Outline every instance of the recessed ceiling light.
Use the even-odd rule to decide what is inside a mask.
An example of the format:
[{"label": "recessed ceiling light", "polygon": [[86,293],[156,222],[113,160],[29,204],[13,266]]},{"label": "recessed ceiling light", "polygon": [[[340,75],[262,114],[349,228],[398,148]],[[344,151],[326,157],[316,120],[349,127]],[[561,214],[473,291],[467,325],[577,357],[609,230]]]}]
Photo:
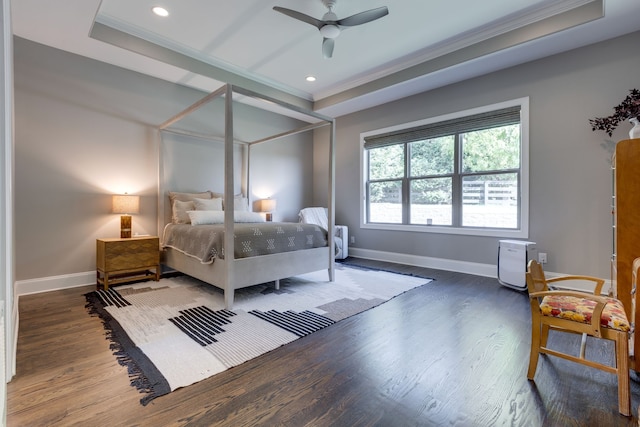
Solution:
[{"label": "recessed ceiling light", "polygon": [[169,14],[169,13],[165,8],[158,6],[156,6],[152,8],[153,13],[154,13],[159,16],[164,17],[168,16]]},{"label": "recessed ceiling light", "polygon": [[306,77],[306,81],[311,82],[312,82],[316,81],[316,77],[310,75]]}]

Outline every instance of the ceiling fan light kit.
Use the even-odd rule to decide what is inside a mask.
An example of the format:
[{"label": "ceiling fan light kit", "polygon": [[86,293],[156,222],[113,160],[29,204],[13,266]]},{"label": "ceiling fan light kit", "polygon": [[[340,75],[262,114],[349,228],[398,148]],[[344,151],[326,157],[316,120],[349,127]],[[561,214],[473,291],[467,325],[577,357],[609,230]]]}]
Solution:
[{"label": "ceiling fan light kit", "polygon": [[333,10],[338,0],[322,0],[323,4],[330,10],[325,14],[321,20],[293,10],[276,6],[272,9],[276,11],[298,20],[314,26],[318,29],[323,37],[322,50],[324,58],[331,58],[333,53],[334,45],[334,39],[338,37],[343,29],[350,27],[364,24],[382,18],[388,14],[388,8],[385,6],[361,12],[343,19],[338,19]]},{"label": "ceiling fan light kit", "polygon": [[322,37],[330,38],[332,39],[337,37],[340,33],[340,28],[336,25],[327,24],[320,28],[320,33],[324,36]]}]

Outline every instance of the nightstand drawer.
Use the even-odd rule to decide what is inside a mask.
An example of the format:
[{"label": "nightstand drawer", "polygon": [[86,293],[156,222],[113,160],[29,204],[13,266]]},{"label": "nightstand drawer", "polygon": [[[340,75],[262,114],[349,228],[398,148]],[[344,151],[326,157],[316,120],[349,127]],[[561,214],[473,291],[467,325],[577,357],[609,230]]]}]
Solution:
[{"label": "nightstand drawer", "polygon": [[152,238],[150,239],[130,239],[130,241],[119,241],[109,242],[105,244],[103,261],[105,270],[120,270],[131,269],[144,266],[154,265],[159,263],[159,238]]}]

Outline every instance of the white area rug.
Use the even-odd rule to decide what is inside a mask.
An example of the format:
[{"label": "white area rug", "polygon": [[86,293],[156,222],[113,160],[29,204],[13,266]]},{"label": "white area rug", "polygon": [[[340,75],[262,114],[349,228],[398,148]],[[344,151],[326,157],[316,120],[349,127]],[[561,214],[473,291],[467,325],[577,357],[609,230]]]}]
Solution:
[{"label": "white area rug", "polygon": [[233,310],[225,310],[222,290],[186,276],[121,286],[104,291],[95,291],[86,295],[89,312],[103,318],[114,353],[122,365],[128,366],[132,384],[146,395],[140,402],[145,405],[154,398],[197,382],[328,326],[338,321],[371,308],[413,288],[428,283],[429,279],[378,271],[354,268],[337,264],[335,281],[330,283],[325,270],[281,280],[279,290],[275,290],[273,283],[236,290]]}]

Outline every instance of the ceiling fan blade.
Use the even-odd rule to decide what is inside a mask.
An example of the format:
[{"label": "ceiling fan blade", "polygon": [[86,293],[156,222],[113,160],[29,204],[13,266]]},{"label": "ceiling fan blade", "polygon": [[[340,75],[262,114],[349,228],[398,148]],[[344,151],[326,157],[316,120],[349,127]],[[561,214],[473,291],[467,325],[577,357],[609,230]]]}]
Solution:
[{"label": "ceiling fan blade", "polygon": [[288,16],[314,26],[319,29],[324,25],[324,22],[322,21],[307,15],[290,9],[274,6],[273,10],[284,14]]},{"label": "ceiling fan blade", "polygon": [[375,9],[368,10],[337,21],[336,23],[341,26],[354,26],[359,25],[370,22],[376,20],[385,16],[389,13],[387,7],[383,6]]},{"label": "ceiling fan blade", "polygon": [[331,58],[333,53],[334,47],[335,42],[334,39],[328,38],[324,38],[323,41],[322,45],[322,49],[323,57],[327,59]]}]

